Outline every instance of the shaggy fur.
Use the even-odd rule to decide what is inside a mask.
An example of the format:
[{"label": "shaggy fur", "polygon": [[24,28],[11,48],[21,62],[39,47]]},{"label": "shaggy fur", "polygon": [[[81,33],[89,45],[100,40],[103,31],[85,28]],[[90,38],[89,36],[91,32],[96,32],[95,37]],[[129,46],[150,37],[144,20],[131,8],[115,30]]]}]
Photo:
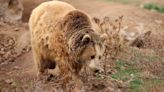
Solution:
[{"label": "shaggy fur", "polygon": [[84,65],[88,65],[89,67],[90,62],[94,62],[96,61],[92,59],[97,59],[97,57],[102,56],[102,55],[104,51],[103,39],[97,34],[96,34],[92,28],[91,22],[89,16],[85,13],[81,11],[76,9],[72,6],[66,3],[58,1],[50,1],[44,3],[40,5],[36,8],[33,11],[30,18],[29,23],[31,34],[31,42],[34,55],[34,58],[39,72],[39,76],[43,74],[48,69],[54,69],[56,65],[58,66],[61,73],[59,74],[62,75],[67,76],[72,75],[73,71],[77,76]]}]

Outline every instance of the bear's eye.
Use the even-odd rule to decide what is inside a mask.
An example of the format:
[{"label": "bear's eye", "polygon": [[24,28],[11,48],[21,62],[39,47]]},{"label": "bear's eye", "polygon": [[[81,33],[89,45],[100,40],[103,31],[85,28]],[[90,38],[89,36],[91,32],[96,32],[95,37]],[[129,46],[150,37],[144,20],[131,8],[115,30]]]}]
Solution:
[{"label": "bear's eye", "polygon": [[94,54],[92,57],[91,55],[91,59],[94,59],[95,58]]},{"label": "bear's eye", "polygon": [[99,56],[99,59],[101,59],[101,56]]}]

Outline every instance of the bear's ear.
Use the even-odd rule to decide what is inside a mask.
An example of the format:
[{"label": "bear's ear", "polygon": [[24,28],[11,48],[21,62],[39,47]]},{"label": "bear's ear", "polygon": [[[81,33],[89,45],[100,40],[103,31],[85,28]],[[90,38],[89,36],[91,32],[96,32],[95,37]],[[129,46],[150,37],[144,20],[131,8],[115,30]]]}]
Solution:
[{"label": "bear's ear", "polygon": [[69,48],[69,53],[75,53],[77,56],[79,52],[80,54],[86,46],[91,40],[91,36],[87,34],[79,34],[81,35],[77,35],[71,38],[71,40],[70,38],[68,42]]},{"label": "bear's ear", "polygon": [[83,36],[82,41],[83,44],[88,44],[89,43],[91,39],[90,35],[87,34]]},{"label": "bear's ear", "polygon": [[64,16],[63,21],[63,27],[66,28],[67,31],[72,30],[76,30],[88,27],[92,26],[91,25],[90,18],[87,16],[88,15],[83,12],[79,10],[74,10],[69,12]]}]

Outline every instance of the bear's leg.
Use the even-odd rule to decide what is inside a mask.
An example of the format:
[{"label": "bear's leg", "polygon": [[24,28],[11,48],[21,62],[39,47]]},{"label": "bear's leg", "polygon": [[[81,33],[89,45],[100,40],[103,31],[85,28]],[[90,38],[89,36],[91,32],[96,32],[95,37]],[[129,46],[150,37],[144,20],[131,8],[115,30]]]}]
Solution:
[{"label": "bear's leg", "polygon": [[51,69],[55,69],[56,65],[56,62],[54,60],[48,59],[44,59],[45,65],[44,63],[45,67],[46,68]]},{"label": "bear's leg", "polygon": [[65,84],[69,82],[69,80],[73,79],[74,80],[76,81],[75,85],[75,89],[74,87],[73,92],[82,92],[79,90],[81,90],[83,83],[80,78],[79,75],[79,71],[80,71],[82,66],[77,64],[74,66],[72,68],[71,64],[70,66],[68,62],[64,61],[62,62],[61,60],[60,64],[58,61],[58,65],[60,72],[61,78],[60,82],[61,84]]},{"label": "bear's leg", "polygon": [[61,84],[65,84],[69,82],[69,81],[72,77],[72,73],[71,66],[69,66],[68,62],[62,61],[61,61],[57,63],[60,73],[59,71],[60,81]]},{"label": "bear's leg", "polygon": [[48,73],[48,69],[46,69],[46,64],[41,54],[41,52],[39,52],[38,47],[36,50],[33,46],[33,53],[35,64],[37,68],[37,77],[39,80],[44,78],[47,74]]},{"label": "bear's leg", "polygon": [[48,68],[46,68],[46,64],[44,60],[41,58],[38,63],[38,60],[37,63],[38,72],[37,77],[40,79],[46,79],[43,77],[47,77],[48,73]]}]

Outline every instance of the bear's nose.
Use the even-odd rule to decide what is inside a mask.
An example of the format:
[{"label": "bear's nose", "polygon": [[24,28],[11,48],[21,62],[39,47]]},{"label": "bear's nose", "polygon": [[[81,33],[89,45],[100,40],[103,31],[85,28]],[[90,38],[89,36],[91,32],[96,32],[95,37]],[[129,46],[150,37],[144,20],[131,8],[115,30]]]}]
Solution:
[{"label": "bear's nose", "polygon": [[94,73],[99,73],[100,70],[96,69],[95,68]]}]

